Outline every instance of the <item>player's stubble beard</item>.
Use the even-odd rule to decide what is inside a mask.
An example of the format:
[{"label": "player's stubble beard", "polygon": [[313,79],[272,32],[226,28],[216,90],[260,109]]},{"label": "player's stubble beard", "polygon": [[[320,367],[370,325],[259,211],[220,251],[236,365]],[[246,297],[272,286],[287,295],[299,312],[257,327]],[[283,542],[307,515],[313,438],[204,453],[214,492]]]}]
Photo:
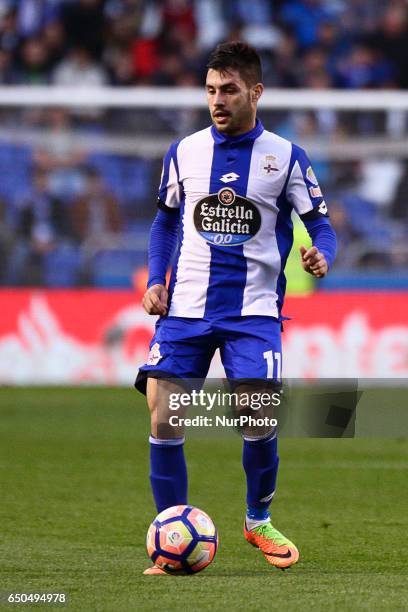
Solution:
[{"label": "player's stubble beard", "polygon": [[225,110],[229,115],[230,121],[223,125],[218,125],[214,117],[210,116],[215,127],[219,132],[228,136],[236,136],[251,130],[255,125],[255,116],[251,104],[251,92],[248,90],[245,103],[239,108],[233,111],[226,109],[213,109],[212,114],[216,112],[216,110]]}]

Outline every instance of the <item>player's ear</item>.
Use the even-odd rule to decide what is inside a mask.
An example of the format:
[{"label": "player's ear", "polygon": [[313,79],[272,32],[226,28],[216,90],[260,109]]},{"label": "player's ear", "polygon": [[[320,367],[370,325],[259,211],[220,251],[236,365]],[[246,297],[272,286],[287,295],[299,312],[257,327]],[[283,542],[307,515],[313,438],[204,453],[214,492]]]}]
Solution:
[{"label": "player's ear", "polygon": [[258,101],[262,94],[264,89],[264,87],[262,83],[257,83],[252,89],[252,93],[251,97],[253,102],[258,102]]}]

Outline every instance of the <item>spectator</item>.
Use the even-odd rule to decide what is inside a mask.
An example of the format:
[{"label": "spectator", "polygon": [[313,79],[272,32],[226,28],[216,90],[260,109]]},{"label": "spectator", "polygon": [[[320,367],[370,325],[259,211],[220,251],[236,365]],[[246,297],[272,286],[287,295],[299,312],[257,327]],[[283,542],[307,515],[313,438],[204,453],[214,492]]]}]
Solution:
[{"label": "spectator", "polygon": [[61,63],[67,52],[67,46],[65,33],[61,21],[57,19],[53,19],[46,24],[43,31],[43,39],[48,52],[50,70],[51,74],[57,65]]},{"label": "spectator", "polygon": [[210,51],[219,42],[226,38],[227,32],[227,25],[230,21],[224,18],[222,2],[213,2],[213,0],[202,0],[194,2],[194,15],[197,29],[196,36],[197,46],[206,53]]},{"label": "spectator", "polygon": [[[297,82],[300,87],[310,87],[316,89],[323,89],[331,86],[331,80],[328,72],[327,55],[323,49],[317,46],[310,48],[303,53],[302,60],[298,72]],[[322,85],[319,87],[316,83],[321,81]]]},{"label": "spectator", "polygon": [[299,77],[297,53],[297,42],[295,36],[287,32],[283,32],[278,43],[274,51],[271,67],[267,64],[265,72],[265,84],[268,86],[290,88],[298,86],[298,77]]},{"label": "spectator", "polygon": [[86,47],[78,46],[71,49],[66,58],[57,66],[52,79],[54,85],[61,86],[92,87],[105,85],[107,82],[107,77],[104,68],[98,63],[93,60],[91,55]]},{"label": "spectator", "polygon": [[115,86],[129,86],[135,83],[134,67],[130,55],[126,50],[118,49],[112,51],[109,63],[109,67],[110,83]]},{"label": "spectator", "polygon": [[175,86],[178,80],[183,76],[184,70],[184,65],[179,53],[173,50],[173,52],[164,54],[160,59],[160,69],[155,74],[152,80],[154,85],[161,86]]},{"label": "spectator", "polygon": [[344,255],[335,263],[336,267],[342,266],[347,266],[347,255],[348,249],[354,245],[358,241],[362,239],[362,234],[357,231],[350,222],[348,218],[347,213],[341,201],[333,200],[330,205],[330,220],[336,233],[338,246],[338,252],[340,252]]},{"label": "spectator", "polygon": [[17,79],[20,84],[39,85],[46,85],[49,81],[49,60],[48,51],[42,37],[33,37],[27,39],[22,45],[20,55],[20,67]]},{"label": "spectator", "polygon": [[391,82],[393,78],[393,70],[391,64],[383,58],[380,52],[377,52],[367,44],[360,43],[353,46],[350,55],[340,61],[338,68],[338,82],[341,87],[347,89],[355,89],[376,88],[383,87]]},{"label": "spectator", "polygon": [[9,9],[1,16],[0,23],[0,47],[12,53],[16,51],[19,41],[19,34],[17,24],[16,11],[13,9]]},{"label": "spectator", "polygon": [[46,112],[43,125],[43,142],[34,152],[34,159],[37,166],[47,173],[49,180],[49,188],[54,196],[68,202],[79,193],[83,186],[81,167],[85,160],[85,154],[75,142],[75,135],[73,131],[72,116],[65,108],[49,108]]},{"label": "spectator", "polygon": [[395,69],[395,77],[397,85],[404,89],[408,87],[408,8],[406,4],[391,4],[386,10],[383,16],[378,22],[378,28],[371,39],[373,47],[379,50],[391,62]]},{"label": "spectator", "polygon": [[13,84],[15,80],[15,73],[13,69],[12,58],[11,53],[7,50],[3,48],[0,48],[0,85],[6,85]]},{"label": "spectator", "polygon": [[319,27],[324,21],[335,16],[336,3],[325,3],[320,0],[291,0],[283,4],[280,16],[283,23],[292,29],[295,34],[301,48],[306,48],[317,44]]},{"label": "spectator", "polygon": [[92,243],[92,247],[102,246],[107,235],[119,233],[123,224],[118,201],[115,197],[107,188],[100,173],[92,167],[87,167],[85,174],[86,178],[84,192],[76,199],[71,208],[71,213],[72,225],[75,237],[81,243],[87,240]]},{"label": "spectator", "polygon": [[163,0],[162,17],[163,18],[162,25],[164,33],[173,31],[181,28],[189,32],[190,36],[194,37],[196,30],[194,14],[193,3],[189,0]]},{"label": "spectator", "polygon": [[59,242],[69,237],[69,227],[63,204],[51,195],[48,188],[48,176],[43,170],[35,168],[33,174],[33,182],[31,188],[17,203],[14,215],[14,229],[16,237],[16,242],[11,252],[7,268],[6,279],[7,284],[18,285],[30,285],[43,284],[43,271],[44,258]]},{"label": "spectator", "polygon": [[[52,81],[54,85],[59,86],[82,88],[92,88],[104,86],[108,83],[108,77],[107,72],[102,64],[96,62],[86,47],[74,47],[69,52],[67,58],[62,61],[56,68],[53,74]],[[84,123],[89,122],[90,124],[101,117],[103,113],[100,109],[92,108],[84,108],[73,111],[75,117]]]},{"label": "spectator", "polygon": [[104,4],[104,0],[77,0],[63,3],[61,13],[61,18],[68,41],[71,46],[78,48],[86,48],[93,59],[100,60],[103,52],[104,44],[104,33],[105,27]]},{"label": "spectator", "polygon": [[373,34],[378,26],[378,22],[381,20],[389,0],[346,0],[348,1],[339,3],[340,9],[338,22],[342,32],[342,36],[346,36],[349,41],[354,41],[364,39],[365,37]]},{"label": "spectator", "polygon": [[19,0],[16,7],[17,11],[18,28],[19,32],[22,37],[33,37],[38,36],[48,20],[58,13],[58,9],[61,4],[60,0]]},{"label": "spectator", "polygon": [[272,19],[273,15],[272,3],[268,0],[251,0],[251,3],[244,0],[238,0],[231,2],[227,2],[227,22],[240,23],[242,30],[242,38],[250,44],[257,47],[260,50],[271,50],[276,47],[280,39],[280,31],[274,24]]}]

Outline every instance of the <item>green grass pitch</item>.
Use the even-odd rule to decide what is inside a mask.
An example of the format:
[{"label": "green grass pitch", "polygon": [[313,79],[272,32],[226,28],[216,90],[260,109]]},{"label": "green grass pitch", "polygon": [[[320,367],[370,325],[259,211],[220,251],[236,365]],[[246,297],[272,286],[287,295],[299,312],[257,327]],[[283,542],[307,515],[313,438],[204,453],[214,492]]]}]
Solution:
[{"label": "green grass pitch", "polygon": [[[63,609],[87,611],[182,610],[342,610],[405,610],[407,605],[406,543],[408,517],[407,492],[407,439],[385,440],[362,439],[334,440],[281,439],[280,446],[281,464],[277,495],[272,507],[274,524],[298,544],[302,556],[299,564],[284,572],[267,565],[260,553],[245,542],[242,535],[245,487],[241,463],[241,445],[239,437],[193,438],[186,443],[190,482],[190,502],[207,511],[218,526],[221,546],[214,562],[206,571],[191,577],[142,577],[142,570],[149,564],[145,549],[145,533],[155,514],[148,481],[148,420],[143,398],[131,389],[93,388],[69,389],[1,389],[0,394],[0,592],[68,592],[69,604]],[[7,605],[7,609],[49,609],[53,606]]]}]

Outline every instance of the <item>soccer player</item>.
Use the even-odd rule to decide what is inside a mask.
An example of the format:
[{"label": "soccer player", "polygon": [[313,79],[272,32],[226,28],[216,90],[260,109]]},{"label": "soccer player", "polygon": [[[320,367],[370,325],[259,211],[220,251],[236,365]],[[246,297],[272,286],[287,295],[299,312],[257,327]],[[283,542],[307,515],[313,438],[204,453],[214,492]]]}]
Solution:
[{"label": "soccer player", "polygon": [[[300,216],[312,240],[313,247],[300,247],[300,265],[317,279],[326,275],[335,257],[336,239],[328,218],[326,204],[306,153],[298,146],[265,129],[257,116],[257,104],[263,91],[260,57],[253,48],[241,42],[221,43],[210,56],[206,81],[206,90],[212,125],[172,144],[165,156],[158,200],[158,212],[152,226],[149,247],[149,281],[142,305],[149,314],[159,316],[147,363],[140,368],[135,386],[146,394],[151,416],[150,456],[150,480],[158,513],[171,505],[187,504],[187,472],[183,449],[183,428],[170,428],[168,420],[169,394],[183,387],[183,381],[205,378],[214,352],[219,348],[226,375],[236,391],[247,387],[250,378],[259,389],[260,382],[279,382],[281,357],[281,313],[286,285],[284,267],[293,242],[292,210]],[[271,524],[269,509],[275,490],[278,462],[276,428],[272,427],[261,436],[250,430],[243,432],[243,466],[246,474],[247,492],[244,535],[248,542],[261,550],[266,560],[274,566],[285,568],[297,562],[299,554],[295,545]],[[166,284],[166,272],[177,245],[177,251],[168,288]],[[164,573],[153,565],[144,574]]]}]

